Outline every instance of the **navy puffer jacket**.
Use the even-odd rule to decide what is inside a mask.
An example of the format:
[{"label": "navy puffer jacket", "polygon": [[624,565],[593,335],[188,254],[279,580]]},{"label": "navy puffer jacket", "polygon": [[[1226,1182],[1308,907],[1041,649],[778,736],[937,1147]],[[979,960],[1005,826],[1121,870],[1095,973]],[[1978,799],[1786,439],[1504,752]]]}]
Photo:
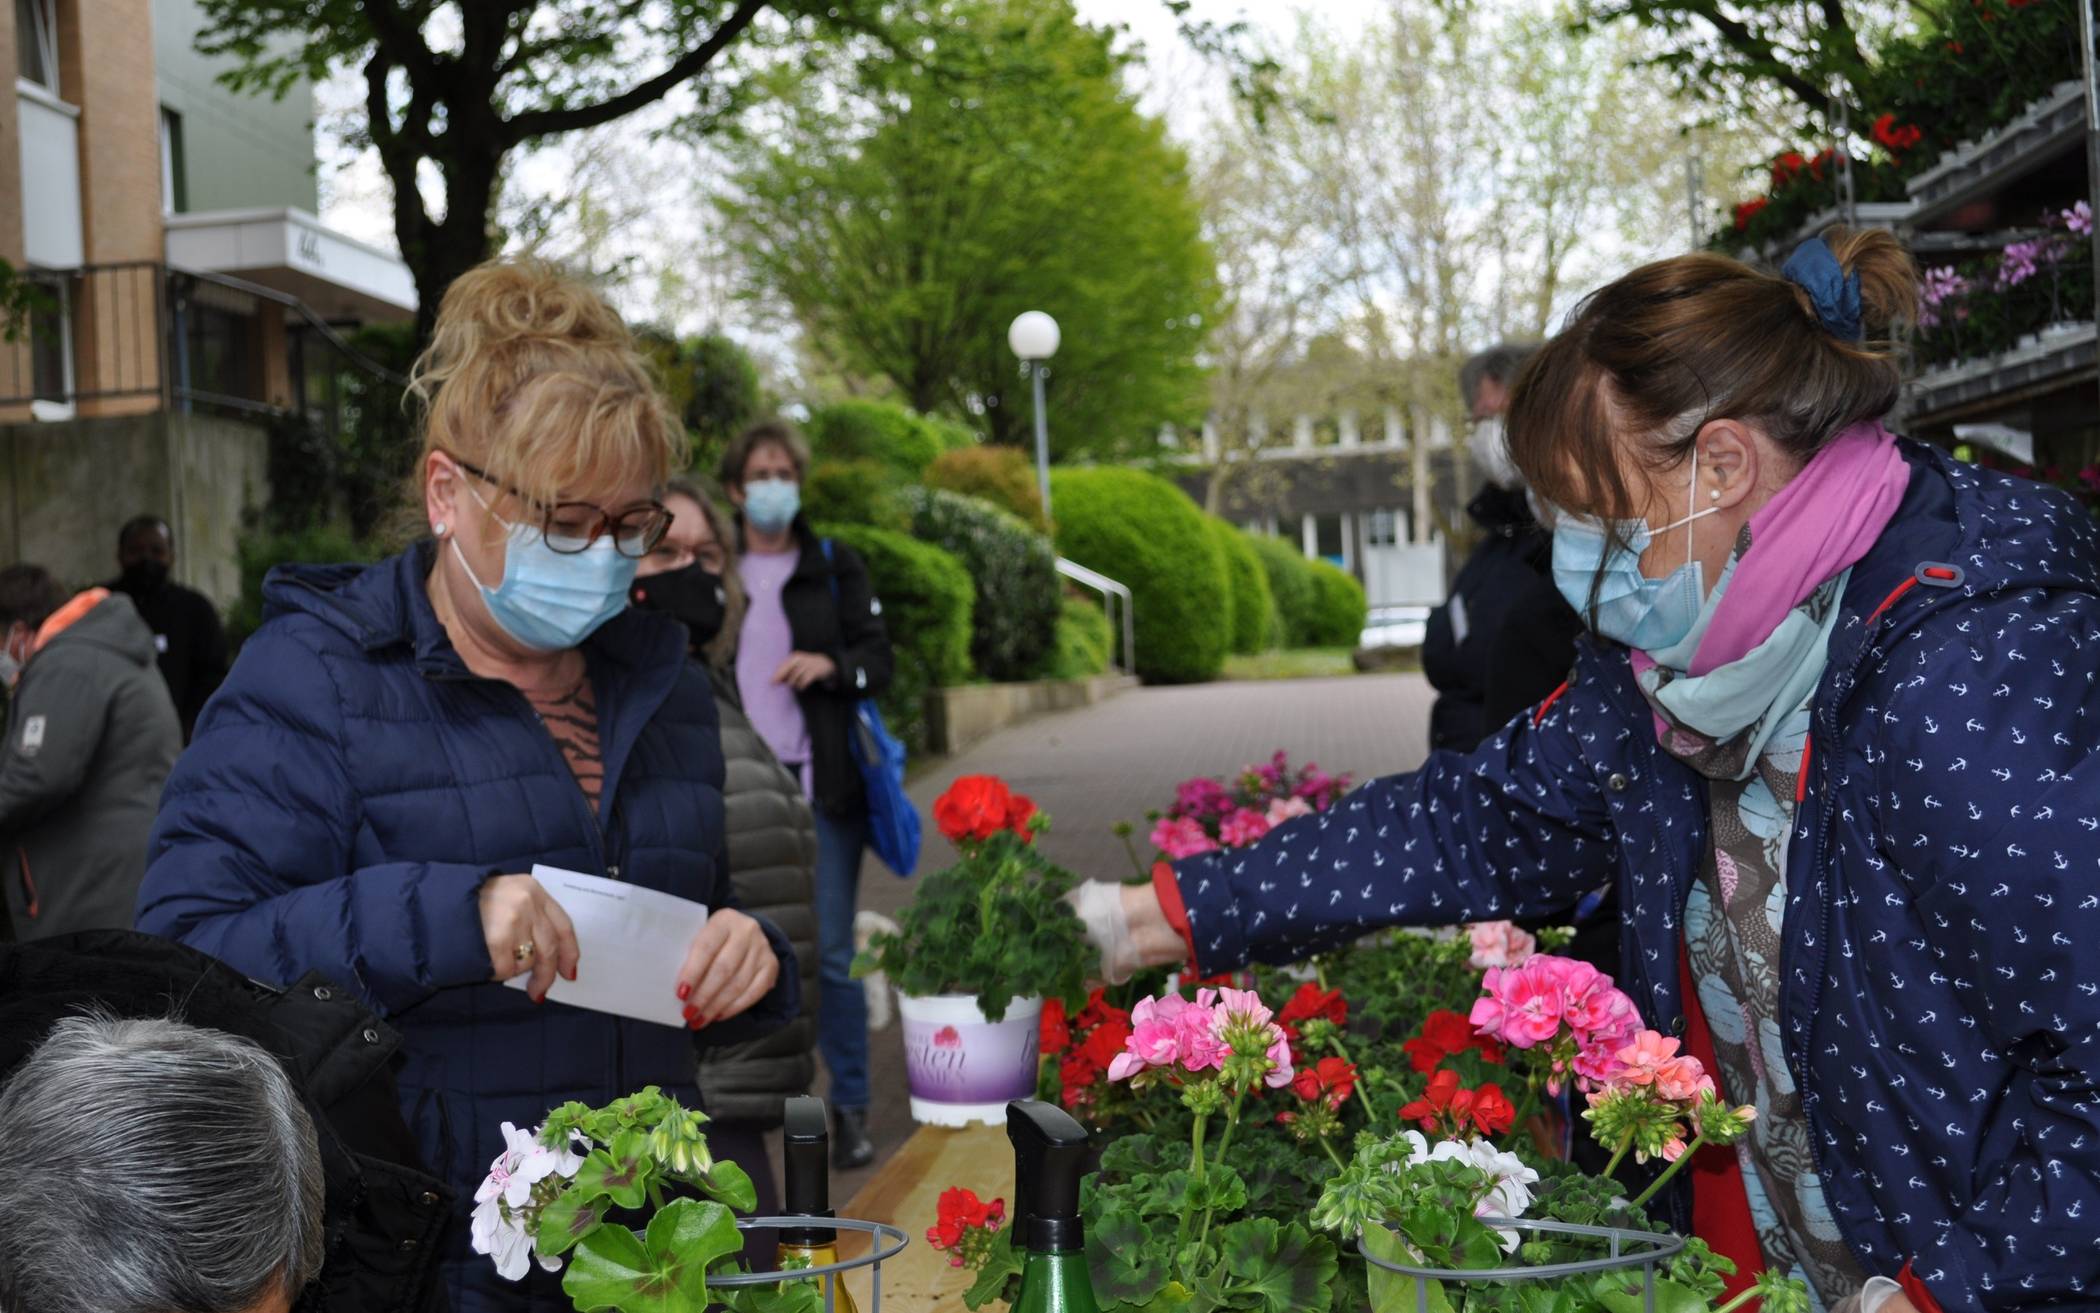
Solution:
[{"label": "navy puffer jacket", "polygon": [[[1835,1221],[1867,1273],[1893,1276],[1907,1262],[1948,1312],[2100,1309],[2100,815],[2100,550],[2093,518],[2059,491],[1987,473],[1907,443],[1912,479],[1899,513],[1851,576],[1813,707],[1809,760],[1788,859],[1779,1026]],[[1327,813],[1286,823],[1254,846],[1186,859],[1174,867],[1202,972],[1302,957],[1377,927],[1555,914],[1601,883],[1616,881],[1623,910],[1624,986],[1656,1029],[1683,1034],[1680,962],[1686,901],[1709,845],[1706,782],[1660,747],[1624,650],[1585,643],[1564,695],[1499,731],[1471,755],[1435,754],[1420,772],[1373,781]]]},{"label": "navy puffer jacket", "polygon": [[558,747],[516,688],[469,673],[431,610],[425,586],[431,555],[427,544],[376,565],[281,569],[265,585],[267,616],[204,713],[163,799],[140,900],[139,928],[187,942],[263,982],[282,986],[316,970],[357,992],[401,1031],[405,1064],[397,1076],[403,1110],[429,1165],[461,1192],[444,1257],[456,1309],[570,1309],[552,1277],[535,1271],[522,1287],[500,1281],[488,1259],[470,1254],[466,1226],[474,1190],[503,1146],[500,1124],[536,1125],[549,1109],[571,1098],[597,1104],[653,1083],[697,1106],[695,1045],[747,1041],[781,1026],[799,1008],[799,977],[787,939],[765,926],[782,966],[777,987],[748,1014],[697,1033],[551,1004],[534,1006],[524,992],[494,984],[476,898],[483,879],[545,864],[623,879],[722,907],[736,906],[724,859],[723,770],[714,700],[704,671],[686,659],[683,629],[664,615],[629,610],[583,644],[599,710],[604,777],[601,811],[594,816]]}]

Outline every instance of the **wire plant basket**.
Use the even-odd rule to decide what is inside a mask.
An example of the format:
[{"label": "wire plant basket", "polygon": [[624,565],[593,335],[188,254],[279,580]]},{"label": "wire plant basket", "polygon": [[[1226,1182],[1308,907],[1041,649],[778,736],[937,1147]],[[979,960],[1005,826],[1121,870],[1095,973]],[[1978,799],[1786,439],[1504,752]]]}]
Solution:
[{"label": "wire plant basket", "polygon": [[[1604,1241],[1609,1253],[1597,1258],[1555,1263],[1466,1270],[1417,1266],[1380,1257],[1359,1244],[1358,1252],[1369,1265],[1396,1275],[1414,1278],[1415,1313],[1430,1313],[1430,1281],[1464,1285],[1485,1282],[1523,1283],[1641,1268],[1644,1313],[1656,1313],[1657,1267],[1680,1255],[1686,1242],[1680,1235],[1571,1223],[1542,1219],[1510,1219],[1486,1216],[1479,1220],[1496,1230],[1523,1234],[1585,1237]],[[1398,1238],[1399,1233],[1388,1224],[1387,1229]]]},{"label": "wire plant basket", "polygon": [[714,1289],[746,1288],[781,1284],[788,1281],[819,1280],[823,1283],[823,1313],[837,1313],[839,1279],[845,1273],[867,1270],[871,1281],[870,1299],[861,1306],[861,1313],[877,1313],[881,1306],[881,1265],[903,1251],[910,1241],[906,1233],[897,1227],[883,1223],[847,1218],[772,1215],[737,1218],[738,1231],[812,1226],[813,1222],[827,1229],[854,1232],[870,1236],[870,1252],[850,1260],[798,1269],[732,1273],[707,1276],[705,1286]]}]

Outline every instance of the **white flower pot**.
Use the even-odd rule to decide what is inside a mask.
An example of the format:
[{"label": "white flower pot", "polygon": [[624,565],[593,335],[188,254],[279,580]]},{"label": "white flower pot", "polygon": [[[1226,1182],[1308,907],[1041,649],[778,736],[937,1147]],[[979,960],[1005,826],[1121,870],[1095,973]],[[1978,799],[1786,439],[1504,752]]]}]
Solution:
[{"label": "white flower pot", "polygon": [[1015,997],[1001,1022],[988,1022],[971,995],[900,996],[898,1000],[905,1045],[911,1112],[916,1122],[941,1126],[1004,1125],[1008,1101],[1033,1097],[1037,1087],[1040,1017],[1044,1001],[1039,997]]}]

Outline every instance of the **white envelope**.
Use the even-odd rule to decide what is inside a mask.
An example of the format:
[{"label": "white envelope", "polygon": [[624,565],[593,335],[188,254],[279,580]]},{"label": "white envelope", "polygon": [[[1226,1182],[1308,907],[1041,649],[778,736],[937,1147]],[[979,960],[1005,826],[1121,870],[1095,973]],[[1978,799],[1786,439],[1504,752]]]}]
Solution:
[{"label": "white envelope", "polygon": [[[572,919],[579,951],[578,979],[573,982],[557,976],[545,998],[554,1002],[684,1028],[684,1003],[675,995],[677,976],[692,942],[709,917],[706,905],[627,883],[546,866],[534,866],[532,874]],[[522,974],[504,983],[524,990],[530,977]]]}]

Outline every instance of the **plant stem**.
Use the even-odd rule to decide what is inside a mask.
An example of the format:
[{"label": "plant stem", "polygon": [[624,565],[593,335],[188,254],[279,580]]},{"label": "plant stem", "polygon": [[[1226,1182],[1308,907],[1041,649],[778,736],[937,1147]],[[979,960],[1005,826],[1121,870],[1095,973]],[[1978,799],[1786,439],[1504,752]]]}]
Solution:
[{"label": "plant stem", "polygon": [[1222,1166],[1239,1122],[1239,1118],[1246,1091],[1244,1087],[1237,1091],[1229,1108],[1226,1128],[1215,1153],[1215,1161]]},{"label": "plant stem", "polygon": [[1318,1137],[1318,1142],[1326,1154],[1338,1169],[1346,1170],[1346,1165],[1334,1149],[1328,1138],[1325,1135]]},{"label": "plant stem", "polygon": [[1744,1290],[1736,1297],[1715,1311],[1715,1313],[1732,1313],[1750,1301],[1759,1297],[1762,1292],[1756,1285]]},{"label": "plant stem", "polygon": [[[1361,1071],[1354,1091],[1364,1108],[1368,1120],[1375,1130],[1378,1120],[1377,1109],[1370,1099],[1367,1089],[1368,1082],[1361,1078]],[[1327,1043],[1335,1056],[1354,1065],[1343,1045],[1338,1031]]]},{"label": "plant stem", "polygon": [[1664,1171],[1660,1177],[1632,1202],[1632,1207],[1637,1210],[1642,1209],[1680,1171],[1707,1142],[1703,1134],[1695,1137],[1683,1154]]},{"label": "plant stem", "polygon": [[1195,1180],[1202,1181],[1205,1176],[1205,1159],[1203,1151],[1205,1133],[1208,1113],[1198,1113],[1194,1120],[1192,1134],[1192,1150],[1190,1170]]},{"label": "plant stem", "polygon": [[1629,1131],[1612,1155],[1601,1174],[1606,1177],[1612,1177],[1631,1146],[1634,1138],[1633,1132]]},{"label": "plant stem", "polygon": [[1136,875],[1141,878],[1149,878],[1149,872],[1143,863],[1138,854],[1130,834],[1126,832],[1120,836]]}]

